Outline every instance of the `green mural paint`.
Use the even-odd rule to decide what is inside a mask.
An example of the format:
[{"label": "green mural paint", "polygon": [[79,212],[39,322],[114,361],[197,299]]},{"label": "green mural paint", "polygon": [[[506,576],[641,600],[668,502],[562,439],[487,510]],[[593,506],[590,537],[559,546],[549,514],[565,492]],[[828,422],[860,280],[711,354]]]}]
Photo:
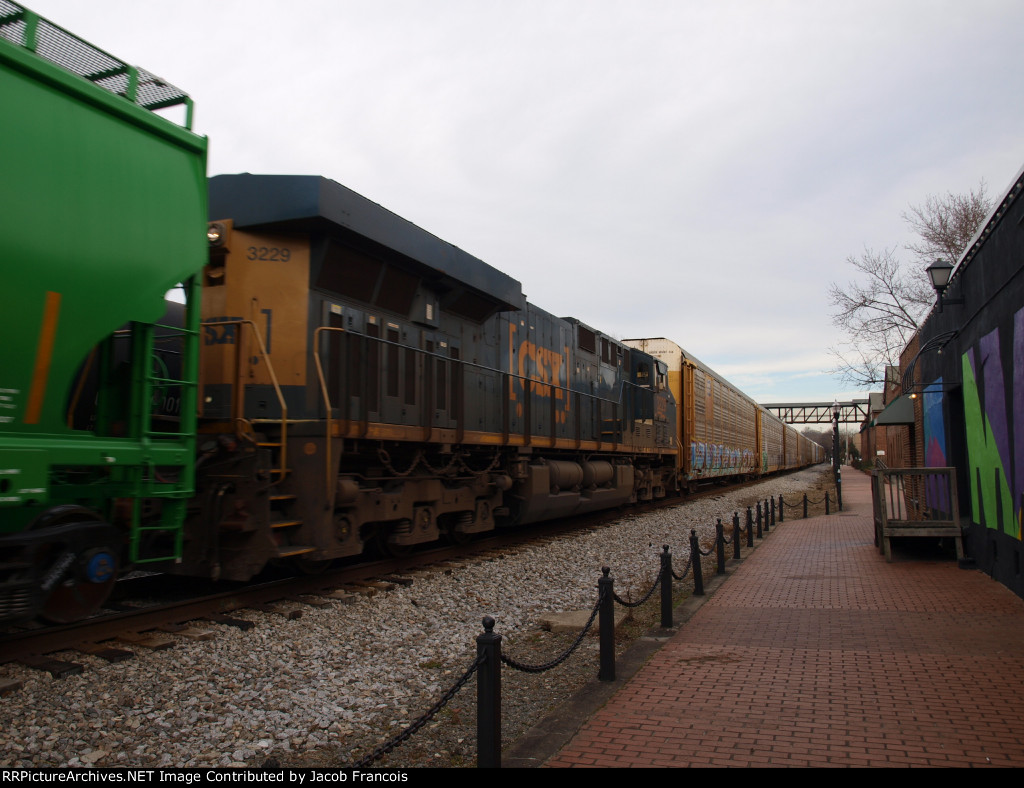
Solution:
[{"label": "green mural paint", "polygon": [[[995,514],[1000,510],[1005,514],[1014,511],[1011,492],[989,421],[983,412],[976,382],[969,356],[966,352],[962,357],[962,364],[964,387],[964,411],[971,484],[972,521],[986,527],[996,529],[1001,528]],[[1007,523],[1009,531],[1020,539],[1019,523]],[[982,504],[987,522],[981,523]],[[981,479],[979,500],[979,486],[975,481],[980,474]]]}]

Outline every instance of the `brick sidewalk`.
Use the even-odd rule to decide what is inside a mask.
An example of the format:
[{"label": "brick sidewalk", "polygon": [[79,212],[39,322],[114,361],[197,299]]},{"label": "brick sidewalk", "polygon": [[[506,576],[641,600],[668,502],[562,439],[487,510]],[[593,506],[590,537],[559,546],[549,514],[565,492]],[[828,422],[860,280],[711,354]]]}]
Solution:
[{"label": "brick sidewalk", "polygon": [[847,468],[843,475],[844,513],[804,520],[790,520],[775,529],[678,632],[544,765],[551,766],[677,767],[694,766],[1024,766],[1024,601],[979,571],[958,569],[956,562],[898,555],[890,565],[873,545],[869,477]]}]

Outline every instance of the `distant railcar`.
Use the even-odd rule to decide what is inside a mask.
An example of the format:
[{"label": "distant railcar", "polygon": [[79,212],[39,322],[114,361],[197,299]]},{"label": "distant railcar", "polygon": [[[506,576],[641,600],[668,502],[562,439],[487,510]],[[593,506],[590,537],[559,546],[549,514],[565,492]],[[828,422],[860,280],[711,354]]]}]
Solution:
[{"label": "distant railcar", "polygon": [[762,439],[761,448],[762,472],[766,474],[774,473],[786,469],[784,443],[786,426],[779,418],[764,410],[761,414],[761,428],[760,432]]},{"label": "distant railcar", "polygon": [[720,478],[745,478],[812,465],[814,455],[808,440],[744,394],[736,387],[670,340],[662,338],[625,339],[627,345],[648,352],[666,364],[669,371],[669,385],[677,405],[680,480],[688,489],[694,489],[699,482]]}]

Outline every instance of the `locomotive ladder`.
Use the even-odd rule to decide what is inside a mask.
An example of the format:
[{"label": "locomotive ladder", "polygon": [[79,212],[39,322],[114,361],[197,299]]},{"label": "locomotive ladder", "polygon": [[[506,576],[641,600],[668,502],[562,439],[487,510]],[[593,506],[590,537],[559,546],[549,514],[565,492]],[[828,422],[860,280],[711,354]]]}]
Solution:
[{"label": "locomotive ladder", "polygon": [[282,420],[265,419],[253,420],[252,424],[259,424],[268,427],[276,427],[277,435],[269,435],[264,431],[264,439],[255,441],[257,447],[271,451],[271,465],[270,472],[275,488],[269,497],[270,515],[270,525],[277,550],[277,558],[288,558],[314,552],[318,549],[313,546],[292,544],[292,535],[302,527],[303,521],[292,516],[289,510],[298,501],[297,496],[287,490],[291,470],[287,465],[287,410],[282,398]]},{"label": "locomotive ladder", "polygon": [[[191,282],[186,285],[187,304],[185,327],[162,324],[135,324],[133,332],[133,391],[129,423],[130,434],[148,450],[139,464],[131,468],[133,486],[136,492],[132,505],[129,553],[131,561],[139,564],[182,559],[184,524],[188,501],[194,494],[195,437],[197,425],[198,358],[199,332],[191,313],[198,310],[198,288]],[[157,429],[155,423],[159,409],[168,393],[176,390],[180,393],[178,425],[174,431]],[[157,350],[157,340],[173,347],[164,354],[180,356],[180,373],[174,378]],[[143,522],[143,508],[154,503],[154,499],[160,502],[159,520],[151,525]],[[150,536],[162,536],[146,548],[145,543]]]},{"label": "locomotive ladder", "polygon": [[[263,361],[278,400],[281,415],[280,419],[260,419],[244,420],[247,429],[252,429],[253,425],[260,425],[263,433],[263,439],[252,438],[258,448],[270,450],[271,459],[270,476],[275,488],[269,497],[270,517],[270,527],[278,558],[289,558],[315,552],[318,547],[293,544],[294,535],[302,528],[303,521],[291,515],[290,510],[297,501],[297,496],[288,490],[291,469],[288,462],[288,407],[264,341],[258,327],[254,322],[246,320],[241,322],[252,330],[259,354]],[[242,389],[239,378],[236,384],[239,396]]]},{"label": "locomotive ladder", "polygon": [[[286,558],[313,552],[319,548],[292,544],[293,535],[302,527],[304,521],[290,516],[289,511],[297,501],[297,496],[287,490],[291,470],[288,463],[288,407],[265,343],[257,325],[249,319],[235,319],[206,325],[226,326],[231,325],[239,327],[239,338],[235,345],[234,361],[232,419],[237,437],[254,445],[259,449],[268,450],[271,458],[269,472],[271,483],[276,489],[269,497],[269,519],[272,536],[279,558]],[[242,339],[245,330],[250,330],[255,352],[261,360],[268,375],[280,408],[280,419],[250,419],[245,417],[244,386],[242,382],[250,355]],[[261,433],[257,434],[257,424]]]}]

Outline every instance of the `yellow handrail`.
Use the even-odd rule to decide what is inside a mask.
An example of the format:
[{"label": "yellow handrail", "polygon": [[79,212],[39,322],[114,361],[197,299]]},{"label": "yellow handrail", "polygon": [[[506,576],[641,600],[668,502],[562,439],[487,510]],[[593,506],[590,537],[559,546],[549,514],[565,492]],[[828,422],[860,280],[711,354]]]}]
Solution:
[{"label": "yellow handrail", "polygon": [[[280,468],[271,472],[280,474],[280,479],[284,479],[289,471],[287,463],[287,406],[278,380],[258,327],[253,321],[246,319],[235,319],[230,320],[202,322],[202,326],[214,326],[237,325],[250,327],[256,339],[259,353],[265,364],[281,409]],[[240,439],[244,437],[237,426],[238,421],[250,426],[252,425],[244,418],[244,395],[242,389],[242,363],[241,340],[235,343],[235,395],[232,411],[232,419],[236,424],[236,434]]]},{"label": "yellow handrail", "polygon": [[319,351],[320,345],[320,335],[322,331],[331,331],[344,333],[346,329],[334,327],[322,326],[316,329],[314,333],[314,359],[322,396],[326,407],[326,470],[326,488],[330,508],[333,509],[335,488],[332,484],[332,451],[331,453],[333,433],[332,405],[327,387]]}]

